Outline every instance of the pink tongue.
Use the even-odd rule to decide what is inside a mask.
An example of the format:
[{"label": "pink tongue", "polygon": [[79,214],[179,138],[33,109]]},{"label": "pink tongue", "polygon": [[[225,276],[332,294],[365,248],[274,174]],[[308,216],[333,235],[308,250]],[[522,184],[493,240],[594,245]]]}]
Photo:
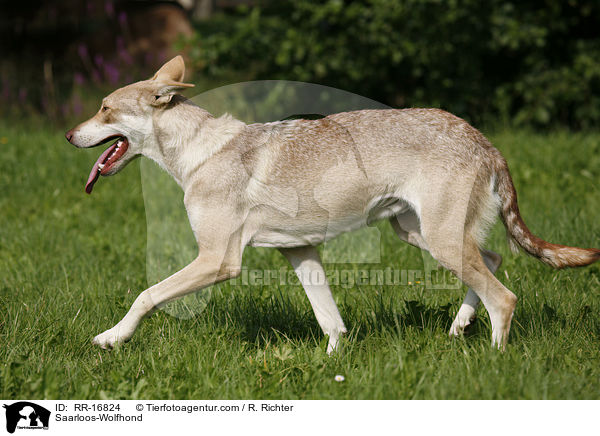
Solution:
[{"label": "pink tongue", "polygon": [[99,164],[104,163],[106,159],[116,147],[116,143],[110,147],[98,158],[93,167],[89,175],[85,188],[86,193],[91,194],[94,185],[100,175]]}]

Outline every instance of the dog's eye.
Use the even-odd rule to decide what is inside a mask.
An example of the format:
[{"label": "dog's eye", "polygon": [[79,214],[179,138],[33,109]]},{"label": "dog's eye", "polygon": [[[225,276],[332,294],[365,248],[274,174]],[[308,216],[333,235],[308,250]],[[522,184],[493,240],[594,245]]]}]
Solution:
[{"label": "dog's eye", "polygon": [[109,108],[106,106],[102,106],[101,111],[104,112],[108,110]]}]

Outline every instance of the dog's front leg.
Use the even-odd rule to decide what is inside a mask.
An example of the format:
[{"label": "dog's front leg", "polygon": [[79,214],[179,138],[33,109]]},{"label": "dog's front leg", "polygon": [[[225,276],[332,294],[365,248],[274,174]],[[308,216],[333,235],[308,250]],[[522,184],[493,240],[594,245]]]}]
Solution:
[{"label": "dog's front leg", "polygon": [[346,332],[346,328],[340,314],[326,279],[326,275],[321,262],[320,257],[316,248],[311,246],[291,248],[281,248],[280,251],[289,261],[293,267],[307,295],[319,324],[325,334],[329,336],[327,352],[329,355],[336,349],[340,335]]},{"label": "dog's front leg", "polygon": [[197,291],[214,283],[234,277],[239,274],[241,267],[241,256],[227,257],[213,253],[206,253],[199,256],[183,269],[157,284],[145,290],[136,298],[129,311],[121,321],[110,329],[100,334],[93,339],[93,343],[103,348],[113,347],[115,343],[129,341],[142,319],[154,310],[169,302],[193,292]]}]

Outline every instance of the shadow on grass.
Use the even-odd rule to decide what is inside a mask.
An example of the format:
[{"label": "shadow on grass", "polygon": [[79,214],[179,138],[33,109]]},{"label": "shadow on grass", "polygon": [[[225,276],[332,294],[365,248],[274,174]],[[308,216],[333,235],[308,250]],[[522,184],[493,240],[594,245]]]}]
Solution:
[{"label": "shadow on grass", "polygon": [[[288,293],[279,292],[266,297],[252,294],[229,296],[225,293],[211,300],[203,313],[195,318],[195,322],[218,329],[235,329],[243,340],[260,348],[268,343],[277,343],[284,337],[292,341],[320,343],[323,339],[323,334],[310,307],[290,297]],[[353,341],[361,341],[370,336],[376,335],[389,334],[402,336],[404,331],[409,329],[430,330],[441,329],[448,331],[453,320],[454,314],[451,304],[436,306],[428,306],[422,302],[413,300],[404,301],[396,296],[382,296],[374,295],[354,304],[340,303],[340,311]]]}]

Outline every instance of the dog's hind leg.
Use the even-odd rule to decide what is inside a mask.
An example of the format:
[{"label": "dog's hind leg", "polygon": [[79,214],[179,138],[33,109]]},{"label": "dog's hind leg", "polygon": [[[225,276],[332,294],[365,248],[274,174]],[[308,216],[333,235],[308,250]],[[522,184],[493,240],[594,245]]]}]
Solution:
[{"label": "dog's hind leg", "polygon": [[[403,240],[414,246],[430,252],[436,260],[456,274],[462,281],[462,276],[458,273],[460,264],[461,255],[464,254],[464,250],[439,250],[442,244],[447,246],[452,234],[463,234],[455,229],[447,229],[444,236],[444,228],[440,223],[430,226],[428,238],[424,237],[421,231],[421,222],[415,213],[411,211],[397,216],[391,217],[390,222],[397,235]],[[465,328],[472,322],[480,300],[478,294],[470,287],[450,330],[450,335],[456,336],[463,333]],[[499,282],[493,275],[501,265],[502,257],[497,253],[487,250],[480,250],[475,247],[481,256],[470,256],[477,261],[481,259],[486,267],[484,272],[488,273],[494,278],[493,282],[501,294],[505,294],[507,300],[511,300],[515,296]],[[506,340],[503,333],[498,333],[497,328],[493,341],[503,347]],[[456,241],[453,248],[460,247],[465,244]],[[434,253],[430,248],[430,244],[435,244]],[[495,318],[505,319],[506,315],[500,315]],[[506,331],[506,337],[510,326],[510,319]],[[431,269],[431,265],[425,267]],[[468,286],[472,285],[464,281]],[[502,339],[498,336],[502,334]]]},{"label": "dog's hind leg", "polygon": [[[461,336],[464,332],[466,327],[469,326],[474,319],[480,300],[476,293],[470,288],[469,288],[464,300],[454,320],[449,333],[452,336]],[[481,249],[480,251],[484,262],[493,275],[500,266],[502,262],[502,256],[490,250]]]},{"label": "dog's hind leg", "polygon": [[390,224],[400,239],[410,244],[423,250],[429,250],[427,244],[421,235],[419,219],[414,211],[411,210],[402,214],[390,217]]},{"label": "dog's hind leg", "polygon": [[329,354],[336,350],[340,335],[346,332],[346,328],[340,314],[326,279],[326,275],[321,262],[320,257],[316,248],[311,246],[291,248],[279,248],[280,252],[288,259],[295,271],[307,295],[314,312],[317,320],[324,333],[329,336],[327,352]]},{"label": "dog's hind leg", "polygon": [[479,297],[488,311],[492,326],[492,344],[504,350],[508,337],[513,313],[516,305],[517,297],[497,279],[486,265],[482,257],[475,238],[469,230],[460,225],[459,213],[463,211],[458,208],[452,211],[447,208],[443,210],[429,210],[422,214],[422,235],[428,246],[432,255],[442,266],[451,271]]},{"label": "dog's hind leg", "polygon": [[[420,227],[419,220],[416,214],[412,210],[396,216],[391,216],[390,221],[392,227],[400,239],[420,249],[428,252],[429,250],[427,245],[420,232]],[[424,255],[423,258],[424,268],[426,273],[438,269],[438,262],[429,255]]]}]

